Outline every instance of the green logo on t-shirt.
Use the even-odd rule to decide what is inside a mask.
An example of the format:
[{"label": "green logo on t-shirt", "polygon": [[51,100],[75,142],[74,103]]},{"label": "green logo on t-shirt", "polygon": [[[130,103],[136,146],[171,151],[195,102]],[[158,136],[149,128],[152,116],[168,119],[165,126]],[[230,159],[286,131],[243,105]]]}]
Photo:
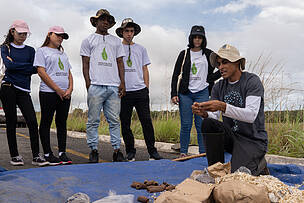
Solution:
[{"label": "green logo on t-shirt", "polygon": [[59,65],[60,70],[64,70],[64,66],[59,56],[58,66]]},{"label": "green logo on t-shirt", "polygon": [[103,61],[104,59],[106,61],[108,57],[106,51],[104,47],[102,54]]},{"label": "green logo on t-shirt", "polygon": [[194,76],[197,72],[197,66],[196,68],[195,63],[193,63],[192,68],[192,72]]},{"label": "green logo on t-shirt", "polygon": [[126,62],[129,68],[130,67],[132,66],[132,62],[129,56]]}]

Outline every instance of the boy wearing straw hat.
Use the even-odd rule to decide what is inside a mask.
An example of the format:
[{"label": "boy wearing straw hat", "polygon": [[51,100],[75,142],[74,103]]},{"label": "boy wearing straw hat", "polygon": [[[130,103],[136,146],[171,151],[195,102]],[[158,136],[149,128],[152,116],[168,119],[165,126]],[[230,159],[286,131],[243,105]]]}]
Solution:
[{"label": "boy wearing straw hat", "polygon": [[133,37],[140,33],[141,29],[139,25],[134,22],[131,18],[127,18],[122,21],[121,27],[116,29],[116,33],[120,38],[124,38],[122,42],[126,55],[123,59],[124,62],[125,72],[126,96],[123,97],[121,101],[121,110],[120,114],[122,133],[126,148],[127,158],[128,161],[134,161],[135,159],[136,150],[134,146],[134,137],[130,127],[133,108],[135,107],[142,126],[145,142],[151,159],[158,160],[163,158],[158,153],[155,147],[155,142],[154,131],[150,114],[149,99],[149,77],[148,66],[150,62],[146,49],[142,46],[133,42]]},{"label": "boy wearing straw hat", "polygon": [[[262,83],[257,75],[247,72],[243,72],[245,65],[245,58],[241,57],[238,50],[233,46],[226,44],[219,49],[219,51],[210,55],[210,62],[213,67],[217,67],[220,71],[223,79],[214,85],[211,95],[211,100],[206,102],[198,103],[194,103],[192,107],[193,112],[205,118],[202,124],[202,132],[205,138],[207,158],[209,166],[218,162],[224,163],[224,150],[232,154],[231,163],[231,173],[243,166],[249,169],[253,175],[269,174],[266,161],[264,157],[267,150],[268,138],[265,128],[264,103],[264,89]],[[222,118],[223,122],[217,121],[222,113]]]},{"label": "boy wearing straw hat", "polygon": [[113,161],[126,161],[120,149],[120,123],[119,119],[120,107],[120,99],[125,93],[124,68],[123,62],[124,50],[119,38],[116,37],[108,33],[108,30],[116,24],[115,19],[106,9],[100,9],[96,14],[96,16],[91,17],[90,20],[92,26],[96,27],[96,32],[84,39],[81,46],[80,55],[82,56],[83,74],[88,92],[87,100],[88,104],[87,140],[88,146],[92,149],[88,159],[92,163],[98,163],[98,129],[100,121],[100,113],[102,108],[109,126],[112,147],[114,148]]}]

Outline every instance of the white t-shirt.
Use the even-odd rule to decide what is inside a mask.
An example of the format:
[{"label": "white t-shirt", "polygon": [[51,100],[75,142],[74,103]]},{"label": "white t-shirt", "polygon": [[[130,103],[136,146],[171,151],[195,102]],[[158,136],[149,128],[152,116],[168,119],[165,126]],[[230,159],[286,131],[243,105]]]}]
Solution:
[{"label": "white t-shirt", "polygon": [[[59,51],[58,49],[46,47],[42,47],[37,49],[35,56],[34,62],[34,66],[41,67],[45,68],[45,70],[48,75],[57,86],[63,90],[67,90],[69,85],[69,70],[72,68],[69,62],[67,55],[63,52]],[[48,86],[41,80],[40,87],[40,91],[45,92],[55,92],[53,89]]]},{"label": "white t-shirt", "polygon": [[127,56],[123,57],[125,72],[125,79],[126,91],[134,91],[142,89],[146,87],[143,76],[143,66],[151,64],[146,50],[142,45],[136,44],[130,45],[131,54],[130,57],[130,61],[128,61],[129,55],[129,45],[127,45],[123,44],[123,45],[126,55]]},{"label": "white t-shirt", "polygon": [[202,50],[201,50],[197,52],[190,51],[191,60],[191,64],[189,82],[189,87],[188,87],[191,92],[194,93],[198,92],[204,89],[209,85],[206,80],[207,80],[208,70],[208,63],[205,53],[203,56],[202,54]]},{"label": "white t-shirt", "polygon": [[124,50],[120,39],[110,34],[106,35],[102,35],[94,33],[82,41],[80,52],[80,55],[90,57],[90,64],[89,73],[91,84],[98,85],[120,86],[120,81],[117,63],[116,59],[125,56]]}]

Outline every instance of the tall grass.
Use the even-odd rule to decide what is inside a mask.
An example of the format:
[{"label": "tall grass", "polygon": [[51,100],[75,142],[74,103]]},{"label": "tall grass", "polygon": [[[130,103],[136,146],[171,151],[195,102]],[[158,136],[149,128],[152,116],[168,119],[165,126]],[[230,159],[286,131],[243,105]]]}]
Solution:
[{"label": "tall grass", "polygon": [[[246,69],[259,75],[264,86],[265,90],[265,96],[264,100],[266,112],[265,126],[268,133],[269,140],[268,149],[269,149],[268,153],[273,154],[296,157],[304,157],[304,126],[303,122],[304,110],[292,111],[292,107],[289,103],[289,95],[296,91],[293,87],[295,83],[291,82],[283,83],[284,79],[283,65],[279,63],[277,64],[271,65],[271,57],[269,56],[265,57],[261,56],[254,62],[249,62]],[[175,110],[171,111],[165,111],[151,112],[151,115],[154,128],[156,141],[176,143],[179,142],[180,121],[179,112]],[[68,130],[86,132],[87,113],[80,109],[74,109],[73,113],[70,114],[68,119],[67,126]],[[131,128],[135,137],[138,139],[143,139],[143,135],[141,125],[138,119],[137,115],[134,110],[132,118]],[[100,134],[109,135],[108,124],[102,114],[101,114],[100,125],[98,130]],[[191,133],[191,144],[197,144],[195,128],[193,126]],[[40,116],[38,112],[37,116],[39,121]],[[54,121],[51,127],[55,127]],[[169,109],[168,104],[166,109]]]}]

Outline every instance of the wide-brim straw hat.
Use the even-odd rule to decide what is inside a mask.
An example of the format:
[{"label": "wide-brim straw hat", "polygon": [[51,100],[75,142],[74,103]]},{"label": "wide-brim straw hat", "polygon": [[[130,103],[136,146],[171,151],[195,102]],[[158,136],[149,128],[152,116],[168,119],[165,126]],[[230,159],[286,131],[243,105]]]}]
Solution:
[{"label": "wide-brim straw hat", "polygon": [[246,59],[240,55],[239,51],[234,47],[228,44],[224,44],[218,51],[219,52],[212,52],[210,56],[210,62],[213,68],[214,67],[218,67],[217,58],[218,57],[225,59],[226,59],[231,62],[235,62],[240,60],[240,66],[243,71],[245,69],[245,65]]},{"label": "wide-brim straw hat", "polygon": [[92,25],[92,26],[96,27],[96,22],[99,17],[100,19],[100,17],[105,15],[110,17],[111,19],[110,26],[109,28],[113,27],[116,24],[115,19],[106,9],[101,9],[97,11],[96,16],[94,16],[90,17],[90,21]]},{"label": "wide-brim straw hat", "polygon": [[120,27],[116,29],[116,34],[121,38],[123,38],[123,34],[122,33],[124,28],[127,27],[134,27],[134,36],[135,36],[141,32],[141,27],[137,24],[134,22],[132,18],[127,18],[123,20],[121,25]]}]

